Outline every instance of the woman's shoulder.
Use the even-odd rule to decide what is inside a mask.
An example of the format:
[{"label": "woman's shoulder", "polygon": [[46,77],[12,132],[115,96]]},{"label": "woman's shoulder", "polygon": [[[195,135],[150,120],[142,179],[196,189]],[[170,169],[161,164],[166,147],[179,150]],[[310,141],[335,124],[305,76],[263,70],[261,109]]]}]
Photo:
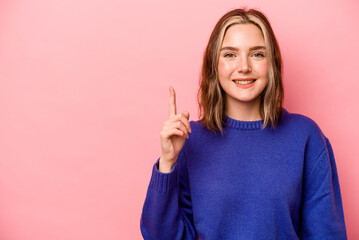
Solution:
[{"label": "woman's shoulder", "polygon": [[192,129],[196,131],[201,130],[203,130],[204,129],[202,123],[201,124],[200,120],[192,120],[191,122],[190,120],[190,125]]},{"label": "woman's shoulder", "polygon": [[322,130],[319,126],[316,121],[309,117],[303,114],[289,112],[289,111],[283,108],[283,113],[280,125],[284,131],[289,131],[294,132],[296,137],[303,137],[307,139],[307,143],[311,143],[315,145],[324,147],[328,140]]},{"label": "woman's shoulder", "polygon": [[303,114],[290,112],[287,109],[283,108],[283,112],[281,122],[282,125],[294,127],[299,130],[305,131],[322,133],[322,132],[318,124],[311,118],[310,117]]},{"label": "woman's shoulder", "polygon": [[215,132],[210,131],[205,125],[202,120],[198,119],[200,120],[194,120],[190,121],[190,125],[192,130],[192,135],[196,136],[197,135],[203,137],[216,137],[221,136],[221,134],[219,130],[218,130]]},{"label": "woman's shoulder", "polygon": [[192,120],[191,122],[190,120],[191,132],[189,133],[189,137],[188,142],[197,145],[201,145],[202,144],[206,145],[208,141],[214,140],[219,138],[222,136],[220,132],[219,131],[215,133],[214,133],[207,128],[203,123],[201,120]]},{"label": "woman's shoulder", "polygon": [[204,126],[200,120],[193,120],[189,122],[191,123],[190,124],[192,132],[191,131],[190,135],[195,136],[201,135],[205,133],[208,129],[204,127]]}]

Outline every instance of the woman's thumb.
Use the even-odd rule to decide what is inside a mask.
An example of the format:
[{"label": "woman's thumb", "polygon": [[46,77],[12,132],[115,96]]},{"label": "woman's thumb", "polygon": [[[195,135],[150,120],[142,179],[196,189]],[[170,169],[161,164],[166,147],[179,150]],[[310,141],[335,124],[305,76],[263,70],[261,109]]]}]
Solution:
[{"label": "woman's thumb", "polygon": [[190,115],[188,111],[184,111],[186,112],[183,112],[183,114],[188,120]]}]

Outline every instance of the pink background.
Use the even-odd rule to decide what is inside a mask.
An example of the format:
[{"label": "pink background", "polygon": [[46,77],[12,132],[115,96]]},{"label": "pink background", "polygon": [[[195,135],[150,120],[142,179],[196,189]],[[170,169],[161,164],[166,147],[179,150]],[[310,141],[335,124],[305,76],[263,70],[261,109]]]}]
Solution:
[{"label": "pink background", "polygon": [[168,85],[173,85],[177,93],[177,106],[179,111],[189,110],[192,120],[198,119],[196,96],[202,55],[210,33],[219,17],[229,10],[241,6],[253,7],[263,11],[271,22],[282,50],[284,65],[285,107],[290,111],[304,114],[315,120],[332,143],[338,168],[349,239],[359,239],[359,161],[358,131],[359,111],[358,43],[359,39],[359,4],[355,0],[285,1],[280,0],[222,1],[175,1],[83,0],[0,0],[0,239],[4,240],[141,239],[139,227],[140,216],[153,164],[160,155],[159,133],[168,113]]}]

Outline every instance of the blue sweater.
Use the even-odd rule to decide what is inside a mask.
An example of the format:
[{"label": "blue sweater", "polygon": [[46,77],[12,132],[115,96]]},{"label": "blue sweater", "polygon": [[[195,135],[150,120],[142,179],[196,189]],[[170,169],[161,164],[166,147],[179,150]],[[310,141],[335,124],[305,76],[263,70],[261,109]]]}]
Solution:
[{"label": "blue sweater", "polygon": [[320,239],[347,239],[337,171],[332,148],[329,141],[314,121],[302,115],[290,113],[283,108],[282,119],[274,130],[269,126],[262,130],[263,121],[240,121],[225,116],[228,126],[224,128],[224,135],[212,133],[193,120],[190,123],[192,131],[179,155],[178,160],[170,173],[162,173],[158,171],[158,160],[154,165],[140,222],[141,230],[144,239],[160,240],[195,239],[217,240],[230,239],[258,240],[271,239]]}]

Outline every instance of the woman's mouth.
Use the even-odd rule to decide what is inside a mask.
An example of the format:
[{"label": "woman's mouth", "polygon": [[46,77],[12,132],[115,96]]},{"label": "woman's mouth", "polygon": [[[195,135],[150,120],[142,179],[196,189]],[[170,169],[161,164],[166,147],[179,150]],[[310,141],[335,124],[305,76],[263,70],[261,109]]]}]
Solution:
[{"label": "woman's mouth", "polygon": [[246,81],[240,80],[242,81],[237,80],[239,81],[233,80],[235,83],[242,85],[246,85],[254,82],[255,80]]},{"label": "woman's mouth", "polygon": [[247,80],[233,80],[233,81],[236,85],[236,86],[240,88],[245,89],[249,88],[253,86],[256,80],[257,79],[249,79]]}]

